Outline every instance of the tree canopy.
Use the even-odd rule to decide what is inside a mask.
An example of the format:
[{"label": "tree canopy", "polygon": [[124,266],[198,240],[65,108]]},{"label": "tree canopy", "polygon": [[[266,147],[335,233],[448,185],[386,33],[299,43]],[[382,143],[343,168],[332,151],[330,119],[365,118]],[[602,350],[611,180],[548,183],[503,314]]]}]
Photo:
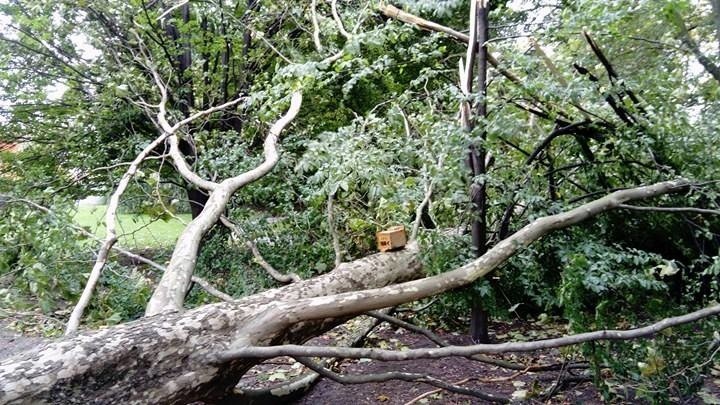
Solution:
[{"label": "tree canopy", "polygon": [[[188,385],[187,391],[143,399],[165,402],[222,397],[251,365],[251,349],[283,343],[300,343],[338,323],[368,311],[425,299],[434,325],[465,329],[470,309],[479,305],[495,317],[556,317],[566,323],[568,334],[637,327],[717,305],[720,298],[720,161],[720,4],[719,0],[378,1],[84,1],[0,0],[0,145],[20,146],[20,151],[0,147],[0,310],[11,314],[38,308],[65,326],[52,325],[47,333],[68,333],[56,346],[69,350],[86,336],[110,340],[112,332],[76,336],[78,327],[116,326],[118,339],[129,339],[144,328],[163,330],[162,316],[193,328],[220,330],[201,353],[220,362],[198,365],[184,358],[182,367],[207,377],[215,385]],[[683,370],[705,375],[720,344],[715,317],[635,343],[577,343],[574,352],[589,362],[589,373],[607,400],[619,395],[620,380],[642,399],[664,401],[691,396],[703,378],[673,379]],[[131,246],[114,246],[123,229],[115,229],[117,210],[168,220],[186,212],[193,216],[173,248],[131,253]],[[77,200],[92,195],[109,196],[106,234],[99,238],[72,222]],[[403,251],[375,256],[375,232],[403,224],[412,240]],[[255,356],[263,359],[278,354],[309,357],[290,351]],[[366,266],[375,266],[388,274],[372,276]],[[399,302],[377,296],[395,290]],[[244,329],[236,333],[230,317],[237,317]],[[141,349],[161,351],[165,341]],[[82,384],[86,377],[76,374],[72,384]],[[354,280],[350,267],[365,278]],[[709,310],[692,321],[718,313]]]}]

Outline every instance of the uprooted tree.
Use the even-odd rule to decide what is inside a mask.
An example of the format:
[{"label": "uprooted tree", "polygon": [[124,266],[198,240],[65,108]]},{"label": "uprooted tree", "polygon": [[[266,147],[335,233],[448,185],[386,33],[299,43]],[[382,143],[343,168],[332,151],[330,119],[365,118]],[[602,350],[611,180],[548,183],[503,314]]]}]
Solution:
[{"label": "uprooted tree", "polygon": [[[67,30],[81,19],[107,64],[87,62],[67,39],[53,32],[40,34],[35,19],[47,18],[48,2],[38,1],[34,9],[12,4],[2,9],[17,24],[2,39],[14,61],[4,81],[44,91],[14,98],[7,142],[28,142],[28,150],[4,163],[7,203],[44,215],[57,215],[39,203],[113,185],[105,218],[106,235],[67,322],[65,337],[0,363],[0,403],[83,403],[100,402],[175,403],[248,399],[248,391],[236,388],[240,377],[264,359],[287,354],[317,374],[350,384],[402,378],[499,403],[509,399],[459,387],[437,377],[398,372],[380,375],[340,376],[310,357],[394,360],[462,356],[519,370],[529,366],[494,359],[487,354],[652,337],[662,330],[719,315],[718,297],[717,170],[706,145],[716,143],[717,58],[698,45],[715,39],[717,7],[692,14],[692,6],[669,2],[655,21],[637,16],[654,5],[643,3],[624,20],[601,19],[605,4],[547,11],[547,21],[482,0],[470,2],[470,35],[386,4],[370,9],[354,2],[277,6],[253,1],[236,5],[184,2],[171,6],[153,2],[123,6],[112,2],[81,7],[62,6]],[[499,283],[523,287],[536,308],[559,308],[581,333],[535,342],[487,344],[404,351],[301,346],[303,342],[359,315],[469,288],[489,301],[484,275],[501,270]],[[179,237],[166,266],[118,247],[116,220],[125,193],[143,191],[171,216],[160,183],[186,192],[193,216]],[[162,271],[140,319],[101,329],[77,332],[114,251]],[[276,271],[259,253],[259,222],[240,209],[264,204],[279,217],[301,217],[327,233],[296,254],[317,254],[310,246],[323,244],[334,270],[302,281],[299,269],[285,266]],[[215,240],[239,240],[269,275],[289,285],[243,296],[228,295],[211,271],[202,274],[201,256]],[[437,238],[457,238],[471,222],[477,259],[428,265]],[[377,226],[407,222],[412,240],[402,251],[370,254],[367,240]],[[639,33],[632,40],[646,45],[640,57],[617,55],[622,46],[595,34],[601,26],[616,34],[630,21]],[[49,73],[70,88],[56,106],[43,98]],[[620,307],[608,300],[622,301],[638,312],[665,314],[662,319],[629,315],[620,320],[607,316]],[[185,308],[195,284],[220,302]],[[445,25],[467,20],[466,11],[436,7]],[[528,44],[515,42],[518,27],[536,27],[538,36]],[[703,70],[686,84],[681,79],[689,57]],[[25,178],[19,166],[45,155],[34,171],[40,179]],[[707,356],[716,353],[719,341],[701,327],[697,333],[712,343]],[[55,136],[68,141],[68,163],[55,160],[62,146]],[[663,312],[650,307],[673,295],[677,303]],[[22,97],[48,102],[47,109],[31,109]],[[599,27],[578,32],[559,26],[584,27],[600,18]],[[45,190],[34,202],[30,191],[46,179]],[[40,75],[18,79],[35,62]],[[94,161],[109,175],[101,179],[88,163]],[[670,97],[662,86],[682,86],[683,91]],[[91,148],[82,136],[88,131],[100,145]],[[455,50],[465,54],[457,76]],[[545,290],[560,283],[560,299]],[[687,25],[696,20],[705,23],[694,33]],[[271,394],[279,396],[293,389],[287,384]],[[530,46],[534,53],[515,55],[521,46]],[[61,135],[68,126],[78,132],[74,138]],[[643,327],[609,330],[619,323]],[[19,252],[7,267],[22,265]],[[487,12],[499,27],[487,27]],[[495,68],[486,84],[487,63]],[[130,159],[122,146],[137,152]],[[541,39],[555,52],[543,51]],[[542,80],[531,72],[545,70]]]}]

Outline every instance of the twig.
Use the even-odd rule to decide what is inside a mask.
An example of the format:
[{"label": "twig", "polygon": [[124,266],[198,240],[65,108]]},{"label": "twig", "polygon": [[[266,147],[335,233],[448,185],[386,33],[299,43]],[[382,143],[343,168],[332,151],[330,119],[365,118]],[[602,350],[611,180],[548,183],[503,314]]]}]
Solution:
[{"label": "twig", "polygon": [[[506,377],[492,378],[477,378],[469,377],[458,381],[452,384],[455,385],[459,385],[464,384],[470,381],[477,381],[483,383],[488,383],[508,381],[512,380],[525,373],[530,370],[527,367],[525,370],[519,371],[511,375]],[[437,389],[428,391],[412,399],[403,405],[411,405],[429,396],[439,393],[443,391],[442,389]]]},{"label": "twig", "polygon": [[437,345],[443,347],[448,345],[446,341],[428,329],[415,325],[392,316],[375,311],[368,311],[366,314],[377,319],[384,321],[410,331],[421,334]]},{"label": "twig", "polygon": [[[254,257],[255,262],[261,266],[267,273],[277,281],[283,283],[289,283],[303,281],[297,274],[293,273],[283,274],[278,271],[263,258],[254,242],[248,240],[246,243],[246,247],[250,250]],[[224,216],[221,216],[220,219],[223,225],[227,226],[238,237],[242,237],[243,233],[239,226]]]},{"label": "twig", "polygon": [[558,128],[553,131],[537,146],[526,160],[525,164],[530,164],[556,137],[567,134],[571,134],[576,133],[576,131],[585,126],[589,125],[592,121],[586,120],[574,123]]},{"label": "twig", "polygon": [[296,360],[317,373],[339,383],[346,384],[361,384],[373,382],[383,382],[391,380],[398,380],[412,382],[421,382],[436,386],[451,392],[478,398],[496,403],[510,403],[509,398],[501,397],[475,390],[471,390],[460,386],[445,382],[434,377],[423,374],[416,373],[396,372],[398,371],[373,374],[351,375],[342,375],[331,371],[319,365],[307,358],[301,357],[296,357]]},{"label": "twig", "polygon": [[327,216],[329,232],[331,236],[332,240],[332,244],[335,255],[335,269],[343,262],[342,258],[343,254],[340,242],[338,233],[335,227],[335,222],[333,212],[333,207],[334,193],[329,193],[328,197],[327,206]]},{"label": "twig", "polygon": [[256,263],[258,264],[269,274],[276,280],[283,283],[299,282],[303,280],[296,274],[294,273],[283,274],[278,271],[267,262],[261,255],[256,245],[251,241],[247,241],[246,245],[251,251],[254,257]]},{"label": "twig", "polygon": [[313,28],[313,39],[317,52],[323,52],[323,47],[320,40],[320,29],[318,21],[317,10],[317,0],[311,0],[311,13]]},{"label": "twig", "polygon": [[[310,370],[308,373],[288,382],[265,388],[259,389],[236,387],[235,392],[239,403],[246,403],[250,402],[259,403],[267,403],[271,402],[276,403],[282,402],[283,398],[288,398],[292,395],[308,390],[313,384],[319,380],[320,374]],[[335,343],[335,345],[354,347],[361,345],[369,333],[379,325],[380,321],[372,317],[368,317],[360,321],[360,325],[357,325],[357,332],[348,335],[344,335],[341,340]],[[323,367],[332,368],[337,364],[340,359],[331,358],[327,358],[320,361],[320,363]],[[392,308],[387,308],[377,312],[385,314],[391,312]]]},{"label": "twig", "polygon": [[619,208],[638,211],[667,212],[674,213],[681,213],[686,212],[703,214],[716,215],[720,215],[720,210],[698,208],[692,207],[664,207],[642,206],[629,205],[625,204],[621,204],[617,207]]}]

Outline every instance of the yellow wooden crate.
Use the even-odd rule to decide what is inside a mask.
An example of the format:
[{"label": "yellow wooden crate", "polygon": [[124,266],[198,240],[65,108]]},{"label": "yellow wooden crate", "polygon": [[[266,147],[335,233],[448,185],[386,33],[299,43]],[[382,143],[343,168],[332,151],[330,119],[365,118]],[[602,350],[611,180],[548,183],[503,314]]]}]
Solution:
[{"label": "yellow wooden crate", "polygon": [[395,226],[388,229],[376,233],[378,250],[382,252],[402,248],[406,245],[407,241],[405,230],[405,226]]}]

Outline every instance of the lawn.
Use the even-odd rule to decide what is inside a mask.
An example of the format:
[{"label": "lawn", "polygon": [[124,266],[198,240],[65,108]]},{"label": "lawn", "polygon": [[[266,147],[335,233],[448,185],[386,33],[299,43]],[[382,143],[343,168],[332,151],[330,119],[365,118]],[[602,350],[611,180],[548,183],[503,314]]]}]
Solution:
[{"label": "lawn", "polygon": [[[178,214],[179,219],[172,219],[165,221],[145,215],[131,214],[119,214],[117,221],[117,231],[119,238],[119,244],[127,248],[165,248],[172,247],[184,226],[183,222],[188,223],[191,218],[190,214]],[[107,208],[104,204],[100,206],[79,206],[74,217],[75,222],[96,234],[99,238],[105,238],[104,216]]]}]

